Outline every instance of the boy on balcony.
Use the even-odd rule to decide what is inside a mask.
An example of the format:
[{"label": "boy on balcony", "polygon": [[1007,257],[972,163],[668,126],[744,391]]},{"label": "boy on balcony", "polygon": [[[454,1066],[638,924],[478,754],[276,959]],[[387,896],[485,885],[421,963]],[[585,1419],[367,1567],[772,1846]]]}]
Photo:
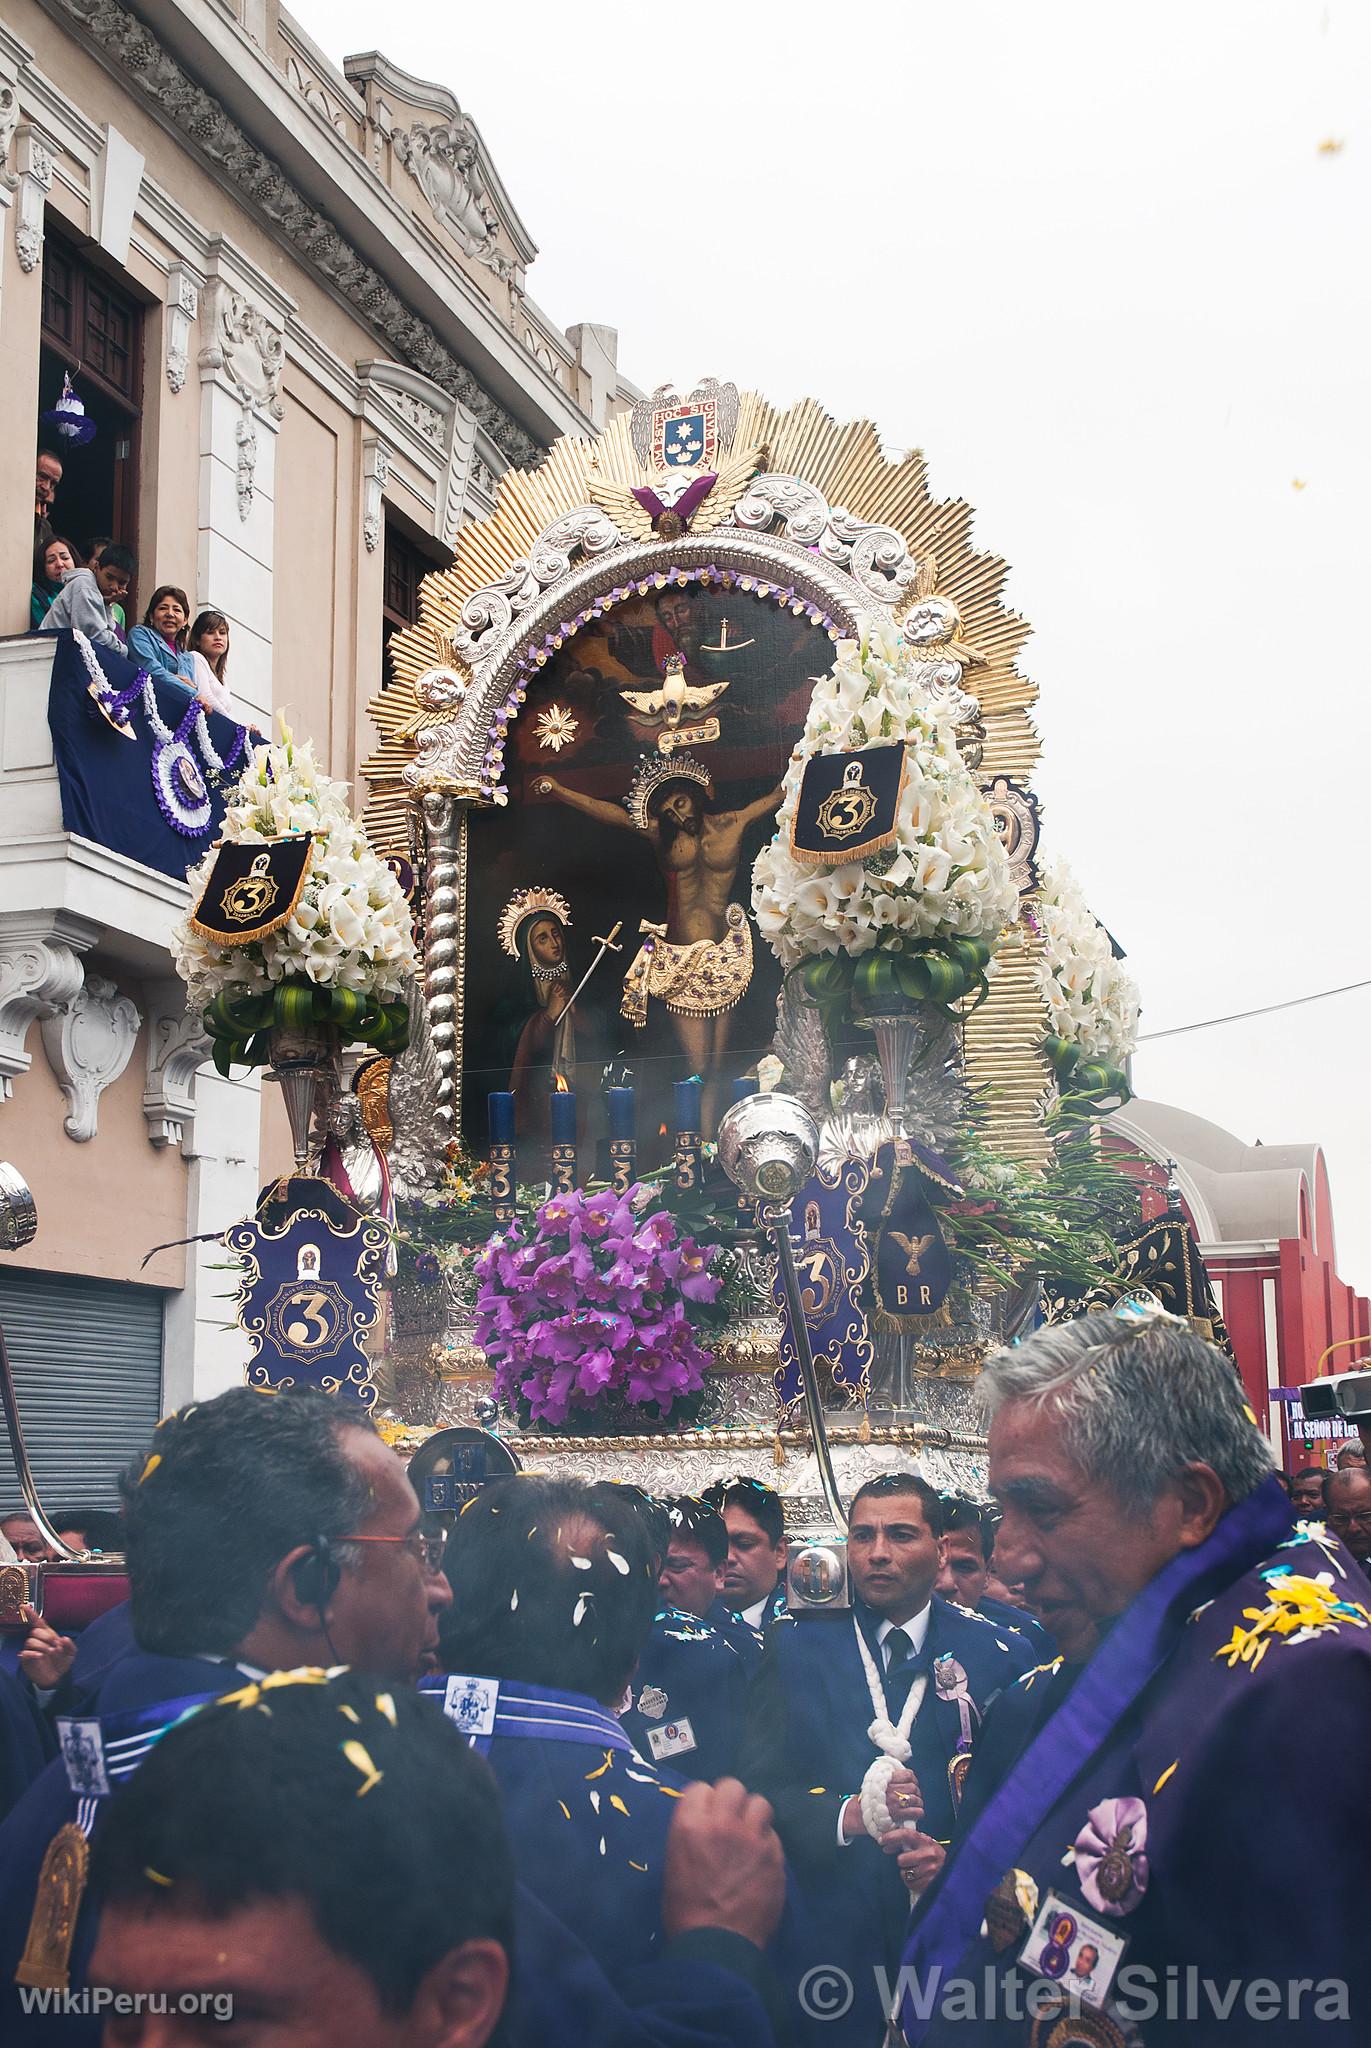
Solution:
[{"label": "boy on balcony", "polygon": [[93,558],[89,567],[71,572],[44,617],[39,630],[47,632],[67,629],[82,632],[95,644],[121,653],[125,651],[124,639],[113,617],[113,606],[126,597],[136,570],[136,560],[130,548],[111,541]]}]

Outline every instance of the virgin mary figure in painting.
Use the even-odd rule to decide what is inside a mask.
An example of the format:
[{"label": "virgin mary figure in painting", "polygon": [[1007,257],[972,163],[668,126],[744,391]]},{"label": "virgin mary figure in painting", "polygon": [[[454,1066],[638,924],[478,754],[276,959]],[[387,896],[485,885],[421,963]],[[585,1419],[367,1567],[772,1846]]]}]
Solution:
[{"label": "virgin mary figure in painting", "polygon": [[623,807],[570,788],[547,776],[539,780],[537,790],[607,825],[641,832],[651,845],[668,890],[666,923],[641,922],[644,942],[625,977],[621,1014],[639,1030],[646,1024],[649,996],[663,1000],[685,1058],[704,1081],[702,1115],[706,1134],[714,1130],[731,1014],[747,991],[752,975],[752,940],[745,910],[730,900],[747,827],[774,811],[783,794],[780,786],[742,808],[714,814],[705,805],[714,788],[709,770],[686,753],[670,758],[643,756]]},{"label": "virgin mary figure in painting", "polygon": [[523,959],[530,972],[535,1008],[522,1027],[511,1067],[509,1085],[515,1096],[519,1134],[537,1144],[549,1142],[548,1096],[557,1074],[566,1075],[575,1062],[575,1015],[566,1014],[570,991],[565,932],[572,922],[568,903],[558,892],[540,887],[517,890],[504,907],[497,930],[501,946],[514,959]]}]

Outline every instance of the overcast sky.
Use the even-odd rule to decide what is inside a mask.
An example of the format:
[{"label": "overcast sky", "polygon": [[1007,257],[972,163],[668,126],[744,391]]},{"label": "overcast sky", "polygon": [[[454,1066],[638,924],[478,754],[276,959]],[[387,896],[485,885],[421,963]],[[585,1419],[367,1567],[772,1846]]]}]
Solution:
[{"label": "overcast sky", "polygon": [[[1370,487],[1371,8],[1362,0],[965,0],[816,8],[791,0],[656,9],[609,0],[438,9],[428,0],[365,0],[292,0],[302,23],[335,59],[376,44],[412,73],[446,82],[475,120],[539,249],[530,291],[560,326],[587,319],[618,327],[622,369],[643,388],[715,374],[784,402],[812,394],[839,417],[871,416],[891,448],[923,448],[935,493],[972,502],[977,542],[1012,563],[1008,598],[1036,627],[1022,660],[1039,684],[1047,852],[1066,853],[1097,912],[1127,948],[1153,1032],[1371,977],[1366,606]],[[1342,1278],[1371,1290],[1371,1093],[1365,1071],[1371,989],[1255,1022],[1165,1038],[1138,1053],[1136,1086],[1266,1142],[1321,1141],[1330,1159]]]}]

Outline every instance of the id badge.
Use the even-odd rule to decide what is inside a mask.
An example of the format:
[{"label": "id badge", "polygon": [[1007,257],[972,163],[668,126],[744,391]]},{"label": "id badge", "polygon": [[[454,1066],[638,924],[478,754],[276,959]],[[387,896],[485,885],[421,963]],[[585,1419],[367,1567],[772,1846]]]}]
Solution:
[{"label": "id badge", "polygon": [[653,1760],[660,1763],[674,1756],[693,1751],[698,1747],[689,1718],[682,1718],[645,1731]]},{"label": "id badge", "polygon": [[448,1678],[442,1710],[468,1740],[489,1736],[493,1733],[499,1694],[499,1681],[480,1677],[460,1675]]},{"label": "id badge", "polygon": [[98,1718],[75,1718],[59,1717],[57,1723],[59,1746],[70,1789],[78,1798],[108,1797],[111,1788],[107,1772],[101,1724]]},{"label": "id badge", "polygon": [[1070,1997],[1097,2010],[1103,2009],[1128,1945],[1127,1938],[1049,1890],[1019,1956],[1020,1966],[1056,1985]]}]

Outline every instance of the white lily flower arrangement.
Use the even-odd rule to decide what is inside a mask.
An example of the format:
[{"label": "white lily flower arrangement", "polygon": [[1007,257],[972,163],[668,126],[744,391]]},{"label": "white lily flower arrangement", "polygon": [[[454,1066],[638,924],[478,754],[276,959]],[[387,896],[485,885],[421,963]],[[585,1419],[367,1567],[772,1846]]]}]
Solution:
[{"label": "white lily flower arrangement", "polygon": [[[760,931],[786,970],[823,955],[858,956],[877,948],[909,953],[957,940],[978,941],[991,952],[1019,912],[1018,891],[988,804],[957,748],[952,713],[929,697],[918,679],[918,652],[907,648],[892,623],[879,621],[858,641],[843,642],[833,670],[817,683],[805,727],[787,769],[776,835],[757,857],[753,873],[753,908]],[[789,835],[809,758],[899,741],[905,745],[906,772],[896,819],[896,845],[864,861],[819,866],[795,861]]]},{"label": "white lily flower arrangement", "polygon": [[[322,773],[309,742],[298,744],[287,734],[281,743],[256,749],[228,796],[221,840],[261,843],[298,831],[314,834],[314,850],[299,901],[286,924],[264,938],[232,947],[215,946],[192,931],[187,914],[173,930],[170,947],[193,1009],[204,1010],[219,994],[268,994],[284,982],[303,979],[319,987],[348,989],[382,1003],[397,1000],[418,965],[408,904],[393,873],[375,852],[349,803],[347,785]],[[187,877],[193,903],[197,901],[214,859],[214,848]]]},{"label": "white lily flower arrangement", "polygon": [[1107,933],[1088,908],[1078,882],[1067,863],[1061,860],[1043,867],[1036,907],[1042,930],[1042,949],[1035,976],[1047,1010],[1050,1033],[1076,1050],[1082,1058],[1120,1069],[1136,1047],[1139,1006],[1139,989],[1115,956]]}]

